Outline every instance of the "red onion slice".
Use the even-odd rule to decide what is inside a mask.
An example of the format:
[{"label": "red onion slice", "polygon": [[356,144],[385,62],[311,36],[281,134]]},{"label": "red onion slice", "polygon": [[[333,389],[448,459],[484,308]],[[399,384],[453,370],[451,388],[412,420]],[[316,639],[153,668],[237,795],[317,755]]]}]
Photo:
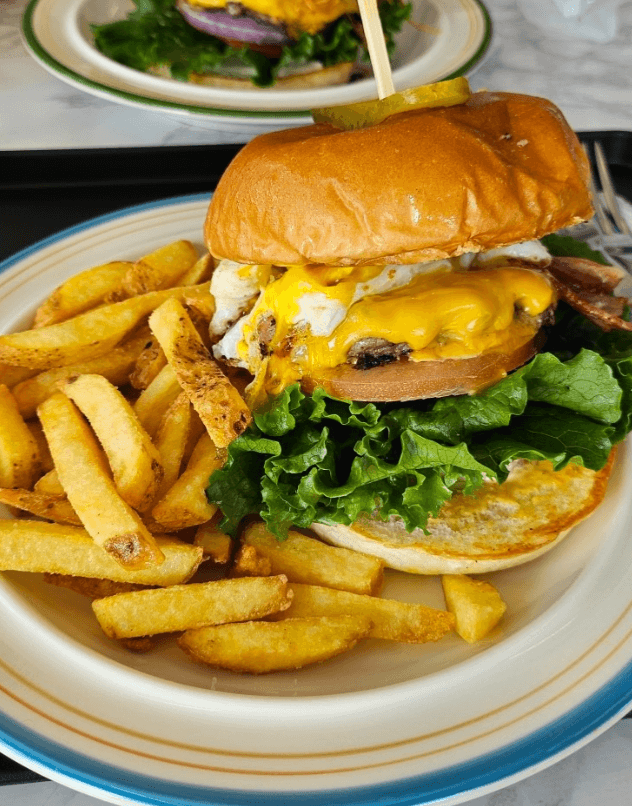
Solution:
[{"label": "red onion slice", "polygon": [[247,16],[235,17],[224,11],[213,10],[191,5],[183,0],[177,0],[176,5],[177,9],[191,26],[211,36],[259,45],[282,45],[292,41],[282,29],[262,22]]}]

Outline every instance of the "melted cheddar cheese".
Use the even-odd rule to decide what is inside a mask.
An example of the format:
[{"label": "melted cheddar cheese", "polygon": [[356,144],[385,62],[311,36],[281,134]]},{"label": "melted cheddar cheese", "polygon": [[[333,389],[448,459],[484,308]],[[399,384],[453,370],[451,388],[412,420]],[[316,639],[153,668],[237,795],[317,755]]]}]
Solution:
[{"label": "melted cheddar cheese", "polygon": [[[407,284],[376,293],[375,280],[384,274],[384,267],[330,268],[291,267],[263,289],[253,309],[242,323],[236,349],[241,363],[254,375],[267,394],[276,394],[295,381],[315,375],[319,370],[332,368],[347,362],[349,349],[363,338],[383,339],[394,344],[405,343],[412,349],[407,360],[416,361],[471,357],[489,352],[511,352],[534,335],[537,326],[515,315],[518,309],[533,318],[544,312],[555,300],[554,291],[545,275],[528,269],[508,266],[471,271],[453,270],[448,260],[434,265],[434,270],[420,272]],[[394,275],[400,267],[392,267],[388,270]]]},{"label": "melted cheddar cheese", "polygon": [[[246,9],[258,14],[271,18],[278,24],[282,24],[286,26],[291,36],[298,36],[302,31],[312,34],[316,34],[331,22],[337,19],[344,14],[358,12],[357,0],[302,0],[298,2],[294,0],[240,0],[240,4]],[[190,0],[190,4],[211,9],[224,9],[231,0]]]}]

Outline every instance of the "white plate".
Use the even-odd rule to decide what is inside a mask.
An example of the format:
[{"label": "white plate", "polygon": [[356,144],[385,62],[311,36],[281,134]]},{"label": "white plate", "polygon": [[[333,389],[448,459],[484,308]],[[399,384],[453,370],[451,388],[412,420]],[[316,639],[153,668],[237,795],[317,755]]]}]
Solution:
[{"label": "white plate", "polygon": [[[45,584],[38,575],[10,573],[0,581],[0,740],[5,753],[50,778],[113,803],[290,806],[387,806],[398,804],[456,803],[508,784],[546,766],[595,737],[626,710],[632,700],[632,546],[629,536],[632,510],[631,452],[625,444],[620,450],[605,504],[551,553],[528,565],[490,576],[508,603],[507,618],[491,638],[473,648],[453,635],[433,645],[411,646],[369,641],[327,663],[291,673],[252,677],[214,671],[190,662],[168,638],[149,654],[133,655],[103,637],[84,598]],[[79,270],[115,259],[135,259],[159,245],[184,236],[199,244],[208,197],[198,195],[141,206],[96,219],[56,235],[4,262],[0,276],[0,331],[25,326],[36,304],[63,279]],[[385,594],[442,607],[438,580],[390,573]]]},{"label": "white plate", "polygon": [[[33,57],[44,67],[61,79],[85,91],[116,102],[201,118],[210,118],[215,125],[239,123],[246,127],[274,127],[311,123],[310,108],[347,103],[375,97],[375,81],[366,79],[345,86],[308,90],[234,90],[206,87],[154,76],[125,67],[102,55],[94,46],[89,23],[101,23],[124,17],[133,6],[131,0],[31,0],[23,19],[23,33],[26,45]],[[439,35],[424,34],[408,23],[399,35],[393,75],[397,90],[467,73],[483,58],[491,38],[490,17],[480,0],[414,0],[412,20],[439,28]]]}]

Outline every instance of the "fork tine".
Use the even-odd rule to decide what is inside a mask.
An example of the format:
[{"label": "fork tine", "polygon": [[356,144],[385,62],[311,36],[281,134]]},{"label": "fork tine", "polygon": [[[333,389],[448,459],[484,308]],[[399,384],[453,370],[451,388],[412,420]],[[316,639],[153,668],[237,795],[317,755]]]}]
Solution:
[{"label": "fork tine", "polygon": [[612,183],[608,166],[600,143],[597,140],[594,144],[596,165],[606,206],[616,225],[620,232],[630,235],[632,235],[632,231],[622,214],[616,197],[616,193]]},{"label": "fork tine", "polygon": [[[591,170],[589,177],[589,185],[593,203],[598,228],[602,234],[609,235],[614,234],[614,228],[606,214],[595,184]],[[591,166],[593,164],[587,147],[584,143],[583,147]]]}]

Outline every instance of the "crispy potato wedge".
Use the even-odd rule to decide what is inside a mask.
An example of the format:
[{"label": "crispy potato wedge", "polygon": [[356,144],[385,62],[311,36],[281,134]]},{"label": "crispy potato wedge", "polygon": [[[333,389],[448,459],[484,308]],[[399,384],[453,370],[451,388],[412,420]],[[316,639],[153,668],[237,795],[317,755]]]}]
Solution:
[{"label": "crispy potato wedge", "polygon": [[40,473],[41,465],[37,440],[33,435],[19,412],[14,397],[6,386],[0,384],[0,487],[9,488],[30,488]]},{"label": "crispy potato wedge", "polygon": [[40,423],[36,420],[28,420],[26,424],[37,446],[39,457],[38,473],[47,473],[53,469],[54,465],[47,442]]},{"label": "crispy potato wedge", "polygon": [[197,526],[212,519],[217,511],[217,506],[209,502],[205,493],[210,475],[224,464],[226,457],[225,452],[218,449],[213,443],[209,435],[205,433],[200,439],[185,470],[180,477],[159,502],[152,509],[152,516],[161,529],[168,532],[176,531],[193,526]]},{"label": "crispy potato wedge", "polygon": [[265,621],[254,621],[221,625],[185,631],[177,643],[193,659],[224,669],[255,674],[297,669],[309,664],[323,661],[352,648],[362,638],[369,634],[372,625],[366,617],[342,616],[283,620],[275,622]]},{"label": "crispy potato wedge", "polygon": [[20,489],[0,489],[0,503],[24,511],[41,518],[63,524],[82,526],[81,522],[71,505],[65,497]]},{"label": "crispy potato wedge", "polygon": [[13,366],[8,364],[0,364],[0,383],[11,389],[17,384],[37,374],[37,370],[24,367]]},{"label": "crispy potato wedge", "polygon": [[[167,288],[174,286],[182,275],[194,266],[198,259],[197,250],[191,242],[186,240],[179,240],[161,247],[130,265],[122,281],[122,288],[129,297]],[[184,283],[181,285],[191,285],[191,283]]]},{"label": "crispy potato wedge", "polygon": [[120,496],[110,476],[102,453],[92,433],[74,405],[64,394],[58,392],[47,399],[38,409],[38,414],[47,438],[60,481],[71,503],[87,531],[98,545],[126,568],[139,568],[159,564],[164,558],[153,537],[140,518]]},{"label": "crispy potato wedge", "polygon": [[54,291],[38,308],[35,314],[33,328],[39,328],[64,321],[99,305],[120,288],[124,277],[132,264],[128,262],[117,261],[95,267],[79,273],[71,277]]},{"label": "crispy potato wedge", "polygon": [[159,340],[169,363],[172,367],[182,388],[188,396],[203,422],[215,444],[220,448],[225,447],[246,429],[252,418],[251,413],[239,393],[226,377],[205,346],[181,303],[175,300],[162,305],[153,312],[149,320],[150,327]]},{"label": "crispy potato wedge", "polygon": [[182,460],[182,467],[188,466],[191,459],[202,436],[207,433],[205,427],[196,411],[192,407],[191,412],[191,420],[189,433]]},{"label": "crispy potato wedge", "polygon": [[135,583],[68,575],[64,574],[44,573],[44,580],[49,584],[59,587],[65,588],[91,599],[98,599],[122,593],[145,589],[147,586]]},{"label": "crispy potato wedge", "polygon": [[117,387],[127,382],[130,373],[143,347],[147,342],[147,334],[140,334],[115,348],[105,355],[88,361],[48,370],[16,385],[12,391],[21,414],[27,419],[35,416],[37,408],[44,400],[56,391],[60,382],[72,377],[83,374],[100,374]]},{"label": "crispy potato wedge", "polygon": [[134,389],[141,390],[145,390],[167,363],[165,355],[158,341],[155,336],[151,335],[136,361],[133,369],[129,375],[129,382]]},{"label": "crispy potato wedge", "polygon": [[202,549],[177,540],[159,536],[156,541],[165,559],[162,564],[145,568],[133,569],[124,567],[94,542],[85,529],[66,525],[24,520],[0,520],[0,570],[54,573],[137,583],[145,585],[168,586],[187,582],[197,569],[202,559]]},{"label": "crispy potato wedge", "polygon": [[107,456],[118,492],[125,502],[141,513],[150,507],[158,490],[163,477],[161,455],[142,426],[133,409],[117,388],[101,375],[89,374],[67,379],[61,386],[62,391],[73,401],[88,420]]},{"label": "crispy potato wedge", "polygon": [[268,576],[272,574],[272,562],[268,557],[258,553],[254,546],[248,545],[242,545],[235,554],[229,573],[230,577],[261,576]]},{"label": "crispy potato wedge", "polygon": [[182,391],[178,379],[170,365],[165,365],[154,379],[140,395],[134,405],[134,410],[140,422],[149,435],[154,438],[167,411]]},{"label": "crispy potato wedge", "polygon": [[456,633],[470,643],[474,643],[486,637],[500,621],[506,610],[506,605],[497,589],[490,583],[481,579],[475,579],[466,575],[442,575],[442,585],[448,610],[454,614]]},{"label": "crispy potato wedge", "polygon": [[230,560],[233,549],[233,541],[231,537],[219,529],[216,522],[216,517],[212,520],[199,526],[196,531],[194,539],[194,545],[200,546],[203,550],[205,559],[209,559],[214,563],[220,565],[226,565]]},{"label": "crispy potato wedge", "polygon": [[182,286],[191,285],[195,285],[206,282],[210,279],[215,266],[213,257],[207,252],[195,262],[179,279],[178,284]]},{"label": "crispy potato wedge", "polygon": [[128,651],[137,654],[144,654],[152,651],[155,647],[156,642],[153,637],[148,637],[125,639],[119,641],[118,644]]},{"label": "crispy potato wedge", "polygon": [[212,342],[209,330],[209,321],[201,315],[199,311],[192,307],[187,306],[185,310],[203,345],[210,352],[212,349]]},{"label": "crispy potato wedge", "polygon": [[191,403],[185,393],[181,392],[165,413],[161,422],[155,441],[156,447],[160,455],[163,469],[163,478],[157,492],[157,497],[159,501],[173,485],[179,477],[191,427],[192,413]]},{"label": "crispy potato wedge", "polygon": [[243,543],[254,547],[260,555],[268,557],[271,561],[273,574],[285,573],[291,583],[296,582],[324,586],[364,594],[376,594],[380,589],[383,578],[383,562],[377,558],[355,552],[347,549],[334,547],[315,539],[296,532],[290,531],[286,540],[280,541],[268,531],[263,523],[252,523],[245,529]]},{"label": "crispy potato wedge", "polygon": [[285,609],[289,606],[291,599],[286,578],[282,576],[258,578],[253,577],[173,586],[166,588],[146,590],[120,594],[97,600],[92,603],[93,610],[104,632],[111,638],[126,638],[180,631],[218,624],[257,619]]},{"label": "crispy potato wedge", "polygon": [[143,318],[171,296],[193,300],[198,296],[208,295],[208,283],[200,286],[189,286],[152,292],[119,302],[93,309],[63,322],[35,329],[0,336],[0,362],[36,369],[44,370],[90,360],[106,354],[120,342]]},{"label": "crispy potato wedge", "polygon": [[34,491],[46,495],[65,496],[66,494],[64,489],[60,481],[56,470],[53,468],[44,475],[40,477],[34,486]]},{"label": "crispy potato wedge", "polygon": [[319,586],[291,583],[294,594],[291,605],[281,616],[285,618],[320,616],[333,616],[342,614],[367,616],[372,622],[370,637],[408,643],[422,643],[439,640],[454,629],[455,620],[452,613],[428,607],[422,604],[413,604]]}]

